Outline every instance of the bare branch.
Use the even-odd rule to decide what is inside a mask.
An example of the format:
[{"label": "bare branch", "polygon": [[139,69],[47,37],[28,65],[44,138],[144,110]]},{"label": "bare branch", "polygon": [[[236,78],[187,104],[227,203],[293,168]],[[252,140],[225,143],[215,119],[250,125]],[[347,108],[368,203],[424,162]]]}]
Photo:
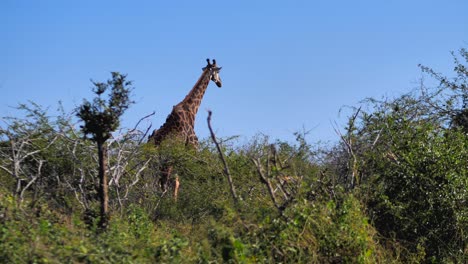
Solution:
[{"label": "bare branch", "polygon": [[[350,119],[349,124],[347,129],[348,133],[348,138],[344,138],[346,137],[341,133],[337,127],[339,126],[335,123],[334,129],[337,134],[345,145],[346,149],[352,160],[348,166],[349,166],[351,173],[351,184],[352,188],[355,184],[359,184],[358,171],[358,164],[356,156],[354,152],[353,146],[353,142],[351,136],[353,128],[354,128],[355,122],[361,110],[360,106]],[[380,131],[379,134],[375,140],[376,143],[380,135]]]},{"label": "bare branch", "polygon": [[36,175],[32,177],[32,178],[28,183],[21,191],[20,195],[20,199],[22,202],[24,198],[24,194],[27,189],[39,178],[40,178],[41,174],[42,167],[44,162],[46,161],[42,160],[39,160],[38,170]]},{"label": "bare branch", "polygon": [[9,174],[13,175],[12,171],[5,167],[6,166],[0,165],[0,169],[2,169]]},{"label": "bare branch", "polygon": [[275,194],[273,187],[270,180],[268,178],[268,170],[265,175],[265,171],[261,162],[259,158],[255,159],[256,158],[251,158],[252,162],[256,165],[257,171],[260,177],[261,182],[265,184],[266,185],[271,199],[277,209],[282,213],[283,209],[282,208],[278,203]]},{"label": "bare branch", "polygon": [[235,203],[238,203],[238,197],[236,193],[234,183],[233,185],[232,177],[230,173],[229,168],[225,159],[224,155],[218,142],[211,126],[211,121],[212,111],[209,110],[208,113],[207,124],[208,122],[208,127],[210,131],[211,137],[216,146],[220,158],[223,163],[224,169],[223,171],[227,178],[230,186],[230,191]]},{"label": "bare branch", "polygon": [[131,188],[138,183],[140,179],[140,175],[147,167],[147,166],[152,159],[153,158],[149,158],[144,164],[137,172],[135,175],[135,180],[127,186],[125,196],[124,194],[124,199],[126,199]]},{"label": "bare branch", "polygon": [[139,125],[143,120],[152,116],[155,115],[155,111],[152,112],[152,113],[145,116],[140,119],[132,130],[131,130],[132,132],[136,130]]}]

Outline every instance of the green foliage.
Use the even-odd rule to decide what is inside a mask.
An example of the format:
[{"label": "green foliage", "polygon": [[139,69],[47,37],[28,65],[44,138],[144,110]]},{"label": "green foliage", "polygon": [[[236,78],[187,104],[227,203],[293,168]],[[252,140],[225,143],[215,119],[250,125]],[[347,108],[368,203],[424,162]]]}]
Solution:
[{"label": "green foliage", "polygon": [[129,209],[127,217],[115,218],[111,220],[108,232],[98,235],[94,230],[88,229],[78,215],[64,216],[56,213],[44,204],[34,210],[28,210],[28,204],[17,205],[13,197],[0,195],[1,216],[0,227],[0,258],[2,262],[11,263],[46,262],[59,263],[79,262],[102,263],[132,263],[144,261],[155,261],[155,252],[158,247],[155,225],[150,221],[148,216],[139,209]]},{"label": "green foliage", "polygon": [[253,231],[256,238],[255,246],[258,256],[263,256],[262,262],[303,263],[369,263],[384,262],[386,253],[379,245],[375,230],[369,223],[362,207],[357,199],[351,195],[346,195],[337,200],[310,201],[306,199],[299,201],[286,210],[284,215],[285,219],[278,219],[268,220],[263,223],[261,229]]},{"label": "green foliage", "polygon": [[[107,81],[107,83],[93,82],[95,86],[94,93],[98,96],[94,98],[92,103],[86,100],[84,100],[83,104],[79,107],[77,115],[85,124],[81,127],[85,135],[90,134],[92,139],[97,142],[104,142],[111,136],[111,132],[115,131],[119,126],[120,122],[120,118],[132,103],[130,96],[132,82],[126,80],[126,75],[122,75],[117,72],[112,72],[112,79]],[[101,97],[110,86],[111,88],[107,102]]]},{"label": "green foliage", "polygon": [[466,238],[466,203],[468,191],[467,156],[468,139],[465,134],[450,130],[438,133],[433,125],[425,123],[417,125],[412,122],[404,122],[393,129],[393,121],[391,116],[385,134],[392,137],[383,147],[378,143],[373,151],[367,151],[363,161],[366,165],[361,168],[361,172],[369,179],[366,195],[370,195],[368,201],[370,212],[374,219],[376,226],[384,235],[389,237],[394,236],[403,241],[406,246],[416,252],[419,244],[424,247],[429,258],[433,257],[439,259],[462,252]]},{"label": "green foliage", "polygon": [[355,192],[366,205],[368,214],[383,239],[404,246],[400,250],[393,248],[404,261],[464,262],[468,251],[467,223],[468,165],[467,147],[468,141],[465,116],[467,102],[467,71],[468,53],[462,48],[459,53],[461,60],[453,52],[455,77],[449,78],[427,67],[421,66],[422,70],[441,82],[437,88],[427,88],[422,84],[421,88],[411,93],[389,100],[367,99],[362,106],[354,111],[341,142],[329,155],[327,167],[331,169],[343,186]]},{"label": "green foliage", "polygon": [[169,240],[163,240],[161,244],[155,250],[155,257],[156,261],[161,262],[180,262],[182,258],[181,257],[181,250],[188,245],[188,243],[185,239],[177,237],[176,237]]},{"label": "green foliage", "polygon": [[442,114],[433,109],[425,97],[405,95],[392,101],[379,102],[374,100],[370,101],[373,111],[369,113],[363,112],[355,130],[349,132],[348,138],[353,138],[354,156],[346,156],[346,159],[356,159],[358,176],[363,181],[356,190],[367,204],[369,215],[378,231],[387,239],[397,241],[407,249],[402,255],[403,259],[410,259],[416,256],[424,256],[425,261],[461,261],[466,252],[467,230],[466,217],[467,213],[468,175],[468,158],[467,154],[468,140],[467,134],[459,127],[446,127]]},{"label": "green foliage", "polygon": [[242,238],[237,237],[233,230],[231,228],[214,223],[212,223],[208,229],[207,237],[210,244],[210,250],[213,256],[217,259],[222,259],[223,262],[234,262],[238,263],[247,262],[249,253],[247,246],[242,242]]}]

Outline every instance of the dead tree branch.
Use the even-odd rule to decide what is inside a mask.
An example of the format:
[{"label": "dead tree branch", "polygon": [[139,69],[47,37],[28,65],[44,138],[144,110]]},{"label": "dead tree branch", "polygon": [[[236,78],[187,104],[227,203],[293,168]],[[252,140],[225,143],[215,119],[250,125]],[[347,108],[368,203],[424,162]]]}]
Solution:
[{"label": "dead tree branch", "polygon": [[[346,150],[349,155],[351,159],[351,160],[348,165],[351,172],[351,183],[350,183],[352,188],[357,184],[359,184],[358,167],[358,162],[354,150],[352,134],[354,129],[355,129],[355,123],[358,116],[361,110],[361,107],[359,107],[354,114],[350,119],[348,125],[347,129],[346,127],[348,137],[345,137],[339,130],[336,124],[336,127],[334,127],[335,133],[339,136],[346,147]],[[378,137],[375,139],[378,140]]]},{"label": "dead tree branch", "polygon": [[261,182],[265,184],[268,190],[271,199],[275,206],[279,211],[281,214],[283,210],[282,208],[277,201],[273,187],[268,177],[269,176],[268,169],[265,173],[265,170],[259,158],[255,159],[256,158],[251,158],[252,162],[256,165],[257,171],[260,177]]},{"label": "dead tree branch", "polygon": [[230,173],[228,165],[226,161],[222,150],[218,142],[211,126],[211,121],[212,111],[209,110],[208,113],[207,124],[208,122],[208,127],[210,131],[211,137],[213,141],[216,146],[219,156],[223,164],[224,169],[223,171],[228,180],[230,187],[231,194],[235,203],[237,204],[238,202],[238,197],[236,193],[235,187],[233,183],[231,173]]}]

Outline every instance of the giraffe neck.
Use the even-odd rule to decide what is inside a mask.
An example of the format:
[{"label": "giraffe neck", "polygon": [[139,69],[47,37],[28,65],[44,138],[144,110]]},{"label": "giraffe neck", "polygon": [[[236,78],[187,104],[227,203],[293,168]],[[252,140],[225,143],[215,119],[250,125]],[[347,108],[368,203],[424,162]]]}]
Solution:
[{"label": "giraffe neck", "polygon": [[200,77],[192,89],[183,100],[179,104],[175,105],[171,113],[167,118],[165,123],[157,130],[153,131],[153,133],[148,139],[153,141],[155,145],[159,145],[167,136],[168,134],[175,133],[175,134],[183,137],[187,144],[196,146],[198,141],[194,132],[195,117],[203,97],[211,78],[211,73],[209,69],[205,69]]},{"label": "giraffe neck", "polygon": [[205,69],[200,77],[192,89],[186,96],[183,101],[176,105],[182,107],[185,111],[189,111],[194,117],[197,113],[203,97],[210,81],[210,71],[209,69]]}]

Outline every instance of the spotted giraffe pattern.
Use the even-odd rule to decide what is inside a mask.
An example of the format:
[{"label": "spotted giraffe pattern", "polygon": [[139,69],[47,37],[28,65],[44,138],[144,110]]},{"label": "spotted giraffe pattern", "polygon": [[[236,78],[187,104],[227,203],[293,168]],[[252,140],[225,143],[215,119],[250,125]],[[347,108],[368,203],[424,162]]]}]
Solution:
[{"label": "spotted giraffe pattern", "polygon": [[[202,100],[210,81],[214,81],[219,88],[222,84],[219,74],[221,67],[217,67],[216,60],[211,63],[207,58],[207,66],[203,68],[203,71],[200,77],[192,89],[180,103],[174,106],[172,111],[168,116],[165,123],[158,129],[154,130],[148,141],[157,146],[159,146],[163,140],[171,136],[174,136],[184,141],[187,146],[198,147],[198,139],[194,131],[195,119],[197,113]],[[168,161],[163,164],[161,179],[161,186],[164,192],[167,190],[168,182],[172,173],[172,167]],[[177,189],[179,184],[177,177],[175,180],[175,196],[178,191]]]}]

